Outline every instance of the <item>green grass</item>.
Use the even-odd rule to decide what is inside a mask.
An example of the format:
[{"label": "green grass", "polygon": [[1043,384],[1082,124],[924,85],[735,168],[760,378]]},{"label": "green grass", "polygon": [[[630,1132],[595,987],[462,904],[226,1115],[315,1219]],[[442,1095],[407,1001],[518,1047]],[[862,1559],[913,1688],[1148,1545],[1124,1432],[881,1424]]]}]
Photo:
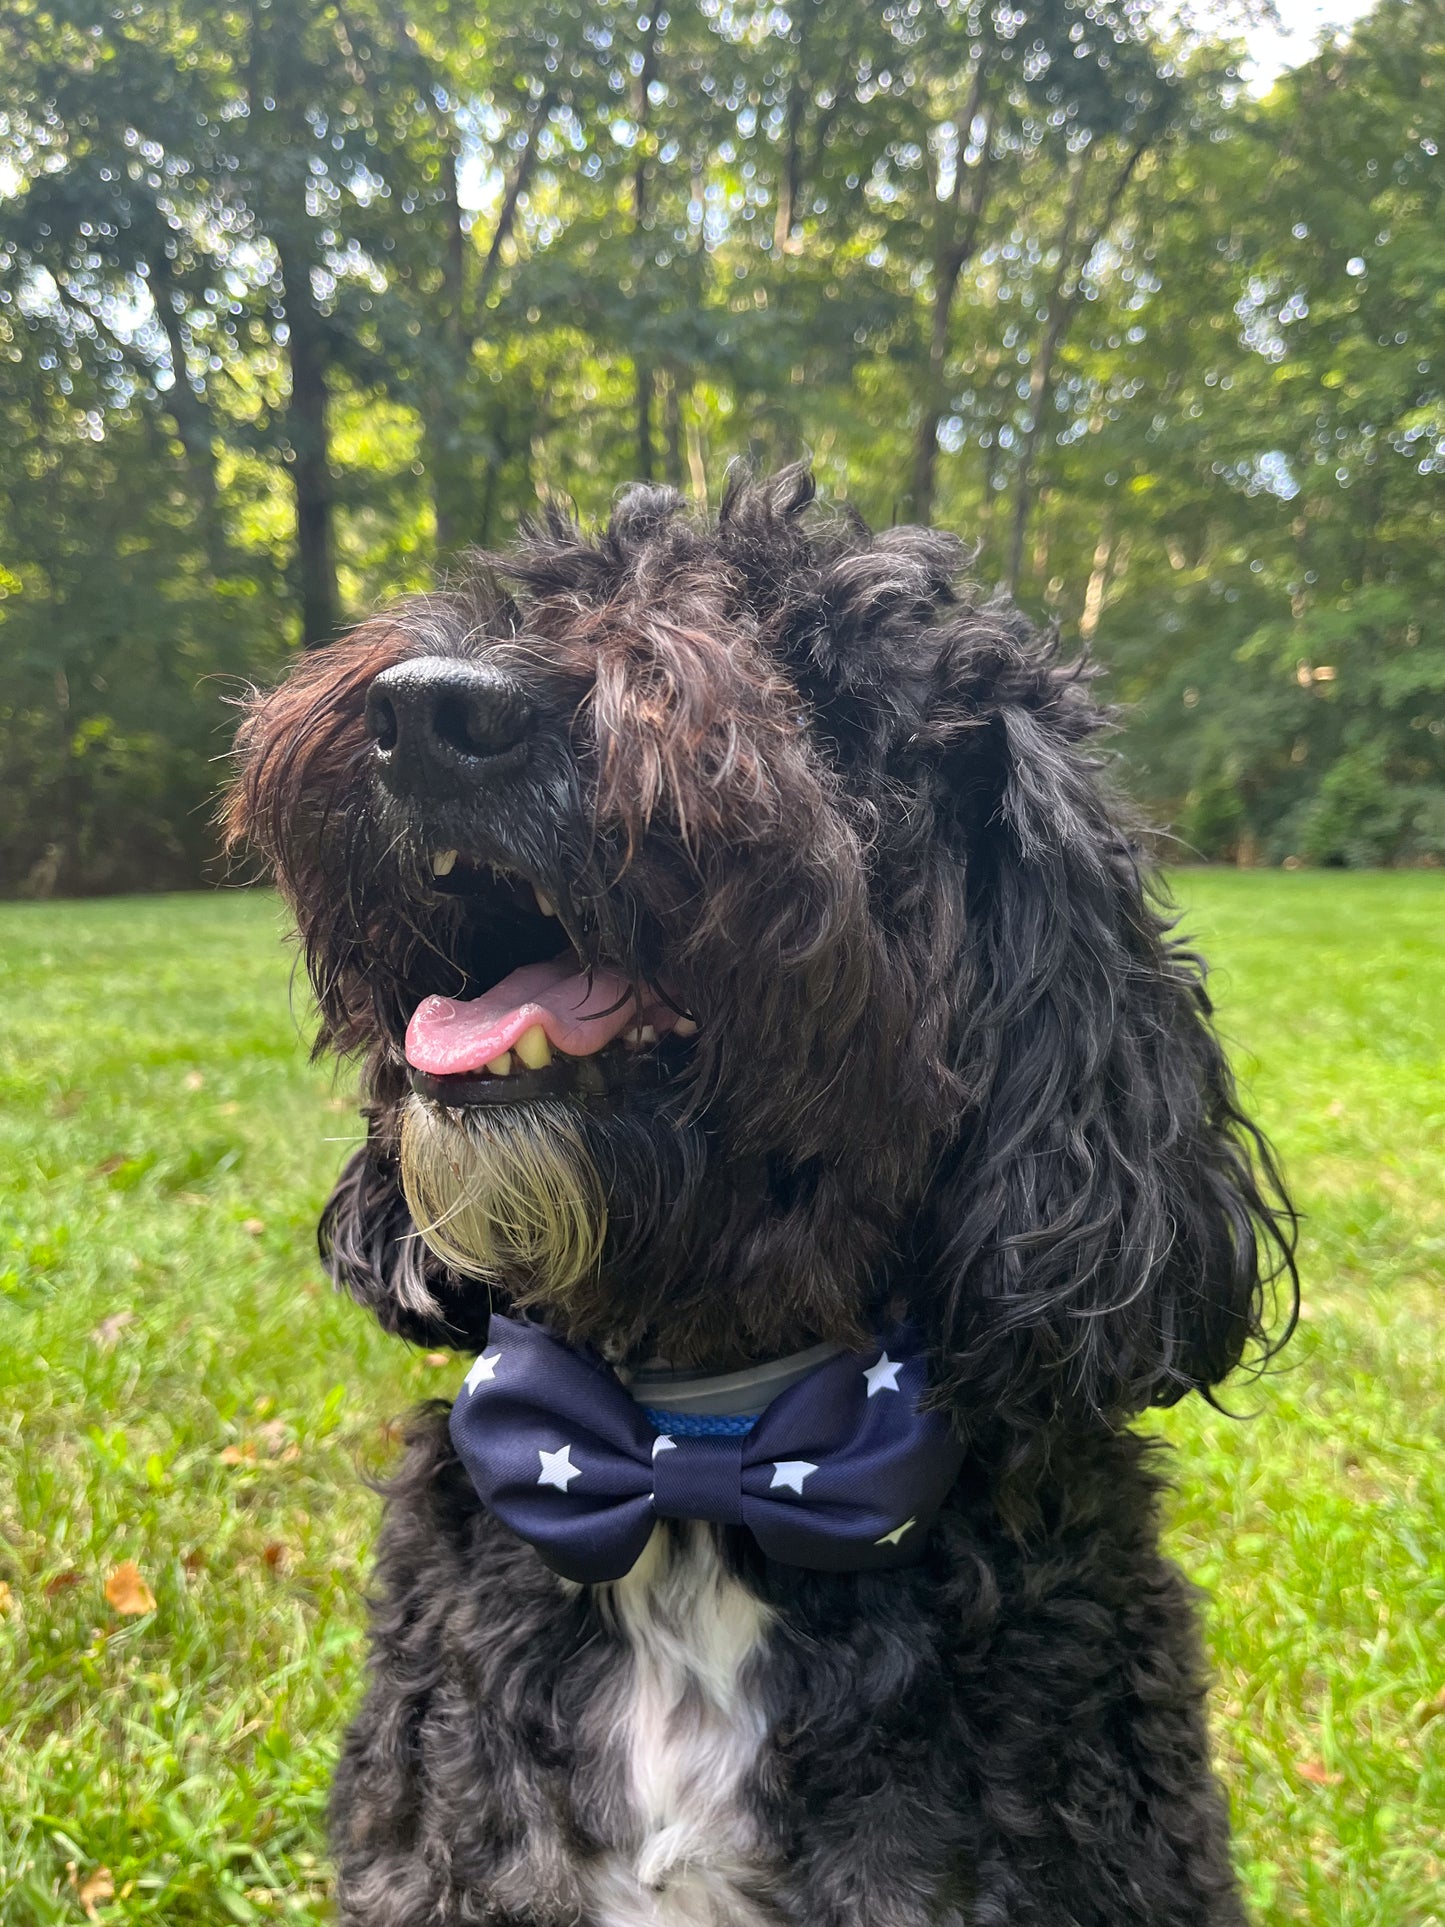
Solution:
[{"label": "green grass", "polygon": [[[0,921],[0,1577],[10,1587],[0,1625],[0,1916],[8,1927],[81,1920],[85,1884],[106,1866],[116,1896],[89,1889],[103,1921],[322,1921],[328,1901],[319,1822],[338,1733],[357,1692],[366,1556],[377,1507],[358,1476],[386,1462],[391,1420],[422,1392],[450,1392],[460,1371],[405,1350],[323,1286],[311,1234],[323,1191],[357,1128],[344,1090],[308,1064],[293,1020],[274,900],[234,895],[4,908]],[[1259,1415],[1239,1423],[1195,1403],[1159,1421],[1179,1450],[1172,1541],[1186,1568],[1211,1591],[1217,1745],[1232,1790],[1244,1877],[1261,1921],[1400,1927],[1445,1924],[1445,1535],[1442,1140],[1445,880],[1432,875],[1188,874],[1179,883],[1190,926],[1213,956],[1225,1030],[1306,1206],[1303,1325],[1284,1370],[1232,1402]],[[106,1575],[130,1558],[155,1593],[156,1610],[127,1618],[106,1600]]]}]

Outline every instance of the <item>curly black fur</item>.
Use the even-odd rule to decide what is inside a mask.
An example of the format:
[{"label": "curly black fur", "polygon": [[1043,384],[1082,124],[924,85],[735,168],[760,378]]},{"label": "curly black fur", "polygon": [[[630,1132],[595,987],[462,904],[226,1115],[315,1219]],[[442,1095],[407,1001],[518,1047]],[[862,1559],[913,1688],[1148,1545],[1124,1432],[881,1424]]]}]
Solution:
[{"label": "curly black fur", "polygon": [[[1124,1421],[1267,1355],[1271,1279],[1293,1292],[1293,1221],[1267,1147],[1239,1107],[1195,956],[1174,941],[1126,815],[1104,780],[1090,674],[1011,609],[961,588],[962,550],[944,533],[810,516],[811,478],[793,470],[764,485],[734,481],[714,525],[691,520],[668,490],[635,488],[593,539],[557,513],[452,590],[401,605],[258,699],[243,729],[231,825],[267,855],[294,905],[329,1047],[364,1057],[370,1134],[326,1206],[321,1241],[335,1277],[393,1329],[426,1344],[481,1345],[492,1296],[536,1303],[547,1280],[503,1277],[488,1290],[453,1275],[417,1239],[397,1180],[406,1019],[426,993],[478,994],[541,941],[501,900],[444,901],[430,888],[427,851],[457,844],[544,888],[582,955],[667,989],[701,1028],[680,1076],[580,1125],[608,1198],[608,1234],[596,1274],[546,1310],[573,1339],[720,1368],[829,1338],[856,1344],[885,1303],[904,1303],[931,1335],[937,1390],[970,1446],[964,1475],[918,1569],[881,1577],[815,1575],[765,1564],[742,1535],[717,1530],[716,1551],[770,1621],[748,1678],[766,1733],[745,1785],[755,1847],[719,1920],[1106,1927],[1239,1922],[1221,1799],[1209,1772],[1200,1672],[1186,1587],[1156,1551],[1156,1483]],[[372,1688],[347,1750],[334,1804],[344,1920],[372,1927],[655,1918],[605,1911],[594,1874],[632,1838],[605,1721],[629,1648],[603,1598],[568,1590],[478,1506],[435,1415],[422,1419],[381,1540]],[[504,663],[538,718],[524,774],[504,792],[412,806],[378,784],[363,708],[376,675],[420,654]]]}]

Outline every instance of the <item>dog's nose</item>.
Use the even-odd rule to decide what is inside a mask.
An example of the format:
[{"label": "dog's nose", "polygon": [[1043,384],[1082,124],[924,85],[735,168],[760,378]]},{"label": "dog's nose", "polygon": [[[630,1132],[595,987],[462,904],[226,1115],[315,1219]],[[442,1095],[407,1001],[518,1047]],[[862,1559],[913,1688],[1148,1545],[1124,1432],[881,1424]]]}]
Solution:
[{"label": "dog's nose", "polygon": [[502,671],[491,665],[439,657],[418,657],[393,666],[372,681],[364,715],[388,785],[401,794],[465,793],[498,768],[498,760],[522,743],[531,729],[534,712],[525,692]]}]

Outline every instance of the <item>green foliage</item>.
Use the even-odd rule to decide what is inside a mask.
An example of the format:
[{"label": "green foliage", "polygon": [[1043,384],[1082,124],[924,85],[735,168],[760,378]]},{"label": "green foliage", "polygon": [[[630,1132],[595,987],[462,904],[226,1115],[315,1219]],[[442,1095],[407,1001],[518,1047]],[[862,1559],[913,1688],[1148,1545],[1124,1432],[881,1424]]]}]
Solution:
[{"label": "green foliage", "polygon": [[1170,199],[1149,222],[1159,292],[1140,311],[1142,388],[1110,436],[1135,564],[1108,596],[1098,642],[1140,712],[1127,747],[1139,784],[1205,852],[1357,864],[1440,858],[1438,797],[1445,779],[1445,533],[1440,484],[1445,444],[1440,378],[1445,260],[1440,251],[1441,177],[1433,128],[1445,61],[1440,8],[1384,3],[1344,47],[1283,78],[1265,102],[1238,104],[1200,139],[1178,149],[1158,186]]},{"label": "green foliage", "polygon": [[187,883],[204,872],[209,763],[224,741],[226,677],[271,674],[284,654],[509,532],[542,494],[564,492],[592,514],[637,475],[706,495],[734,455],[771,465],[810,452],[828,490],[876,521],[931,514],[978,540],[979,570],[1088,643],[1115,669],[1133,785],[1194,849],[1243,861],[1419,863],[1444,857],[1445,694],[1440,107],[1445,48],[1439,0],[1382,0],[1354,32],[1253,100],[1235,79],[1232,50],[1164,25],[1166,10],[1074,0],[888,8],[847,0],[649,10],[618,0],[488,0],[481,7],[292,4],[240,11],[206,0],[124,9],[102,0],[15,0],[0,31],[0,642],[0,769],[22,804],[0,833],[0,888],[40,893]]},{"label": "green foliage", "polygon": [[[359,1680],[368,1552],[377,1503],[361,1482],[393,1453],[395,1419],[420,1396],[455,1393],[461,1366],[411,1353],[320,1281],[312,1233],[321,1198],[359,1128],[352,1105],[307,1058],[289,1011],[280,915],[269,894],[8,907],[0,919],[0,1502],[0,1915],[9,1927],[54,1927],[80,1919],[77,1889],[105,1866],[115,1891],[102,1919],[182,1926],[329,1918],[321,1823],[325,1788]],[[1302,1331],[1265,1384],[1233,1388],[1230,1417],[1191,1400],[1155,1421],[1177,1450],[1170,1541],[1188,1572],[1209,1589],[1215,1735],[1238,1826],[1240,1863],[1262,1927],[1427,1927],[1443,1907],[1437,1820],[1445,1800],[1442,1700],[1445,1338],[1438,1288],[1445,1224],[1438,1180],[1445,888],[1435,875],[1181,875],[1186,929],[1204,943],[1238,1066],[1279,1145],[1305,1211]],[[105,1596],[105,1577],[129,1558],[157,1600],[152,1613],[122,1616]]]}]

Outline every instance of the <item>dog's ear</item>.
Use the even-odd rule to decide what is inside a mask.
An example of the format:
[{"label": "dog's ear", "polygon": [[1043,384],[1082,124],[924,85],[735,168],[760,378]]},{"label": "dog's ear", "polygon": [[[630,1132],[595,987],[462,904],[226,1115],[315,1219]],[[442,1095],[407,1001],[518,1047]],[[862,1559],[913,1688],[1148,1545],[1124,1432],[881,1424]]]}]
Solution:
[{"label": "dog's ear", "polygon": [[490,1303],[485,1286],[455,1278],[425,1245],[414,1225],[401,1188],[399,1169],[383,1137],[374,1129],[367,1142],[349,1157],[323,1210],[317,1234],[322,1260],[333,1282],[373,1312],[385,1330],[433,1348],[479,1349],[485,1340]]},{"label": "dog's ear", "polygon": [[925,1202],[917,1260],[934,1287],[928,1300],[943,1379],[962,1417],[978,1411],[1033,1429],[1050,1416],[1112,1417],[1219,1383],[1265,1335],[1274,1278],[1294,1305],[1294,1218],[1267,1145],[1242,1110],[1213,1024],[1199,959],[1174,942],[1121,809],[1089,745],[1105,721],[1080,666],[1067,667],[1014,616],[986,610],[947,666],[939,767],[957,862],[936,873],[936,920],[962,932],[954,989],[953,1069],[962,1096],[960,1126]]}]

